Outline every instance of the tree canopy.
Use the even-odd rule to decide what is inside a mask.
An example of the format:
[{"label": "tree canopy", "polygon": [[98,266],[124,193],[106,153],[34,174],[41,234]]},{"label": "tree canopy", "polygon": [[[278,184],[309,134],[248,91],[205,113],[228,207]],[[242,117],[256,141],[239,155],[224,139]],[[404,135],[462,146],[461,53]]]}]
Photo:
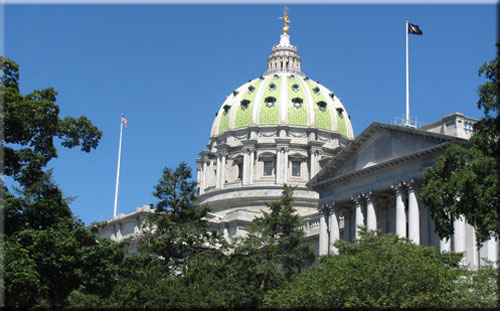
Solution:
[{"label": "tree canopy", "polygon": [[[453,221],[463,216],[475,228],[477,241],[481,243],[492,237],[500,238],[500,118],[499,114],[500,110],[499,51],[496,57],[491,61],[482,65],[478,75],[484,75],[487,81],[478,88],[479,99],[477,104],[479,109],[483,109],[483,118],[475,124],[473,134],[467,146],[452,145],[446,151],[425,174],[425,179],[421,190],[420,197],[424,204],[430,209],[436,224],[436,228],[441,237],[450,237],[453,233]],[[500,48],[499,42],[496,48]]]},{"label": "tree canopy", "polygon": [[80,146],[83,151],[88,152],[97,146],[103,133],[84,116],[59,118],[59,107],[56,103],[57,92],[52,88],[34,91],[27,95],[21,95],[19,88],[19,66],[11,60],[1,57],[2,69],[0,97],[4,99],[1,114],[3,126],[2,143],[4,154],[3,174],[12,178],[16,185],[10,190],[2,184],[3,197],[2,210],[5,222],[5,232],[2,237],[5,281],[4,285],[6,306],[24,308],[44,307],[54,309],[65,308],[68,304],[68,296],[74,291],[94,294],[100,297],[109,295],[124,254],[123,246],[107,240],[98,240],[95,231],[91,228],[84,227],[83,223],[74,217],[69,206],[70,199],[64,197],[62,190],[53,181],[51,171],[46,169],[48,162],[58,156],[54,141],[59,138],[62,146],[70,148]]},{"label": "tree canopy", "polygon": [[[341,240],[335,242],[340,254],[322,257],[319,266],[310,268],[282,287],[270,290],[265,297],[265,306],[275,308],[412,308],[443,307],[453,308],[476,307],[494,307],[496,302],[495,293],[496,286],[493,269],[489,266],[476,274],[458,265],[462,254],[448,253],[440,253],[436,248],[419,246],[406,239],[402,239],[392,234],[379,235],[376,231],[367,232],[366,228],[361,233],[360,239],[352,243]],[[481,275],[480,280],[476,275]]]}]

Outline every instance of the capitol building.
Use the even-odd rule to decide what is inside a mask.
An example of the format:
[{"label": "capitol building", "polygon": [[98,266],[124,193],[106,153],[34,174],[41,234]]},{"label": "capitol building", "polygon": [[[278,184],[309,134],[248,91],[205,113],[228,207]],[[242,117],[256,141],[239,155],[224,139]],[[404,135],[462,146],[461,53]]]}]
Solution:
[{"label": "capitol building", "polygon": [[[228,239],[246,235],[246,225],[267,209],[266,204],[279,198],[285,184],[295,186],[294,206],[301,219],[306,238],[318,255],[336,254],[334,243],[339,239],[351,241],[358,237],[359,225],[408,238],[417,244],[436,247],[443,251],[465,252],[463,263],[473,267],[482,265],[485,259],[497,262],[499,243],[492,239],[477,249],[474,230],[464,219],[455,222],[455,235],[450,240],[441,240],[434,230],[434,223],[429,212],[418,199],[418,189],[425,172],[450,144],[466,144],[476,121],[460,113],[452,113],[435,122],[422,127],[388,124],[374,122],[355,138],[348,111],[336,94],[301,71],[301,59],[296,46],[292,45],[289,34],[289,20],[285,11],[283,28],[278,45],[273,46],[267,61],[267,70],[261,75],[234,89],[226,98],[215,115],[208,143],[196,160],[199,197],[198,204],[207,205],[212,209],[207,220]],[[112,217],[99,232],[100,236],[118,240],[140,233],[145,215],[152,211],[147,205],[129,214]]]}]

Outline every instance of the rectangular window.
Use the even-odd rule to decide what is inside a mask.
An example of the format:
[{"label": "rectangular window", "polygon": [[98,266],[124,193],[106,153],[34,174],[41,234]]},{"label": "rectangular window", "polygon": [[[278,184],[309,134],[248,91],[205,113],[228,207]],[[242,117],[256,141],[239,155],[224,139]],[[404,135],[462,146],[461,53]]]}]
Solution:
[{"label": "rectangular window", "polygon": [[300,164],[302,163],[294,161],[292,163],[292,176],[299,177],[300,175]]},{"label": "rectangular window", "polygon": [[264,161],[264,176],[272,176],[273,162],[274,161]]}]

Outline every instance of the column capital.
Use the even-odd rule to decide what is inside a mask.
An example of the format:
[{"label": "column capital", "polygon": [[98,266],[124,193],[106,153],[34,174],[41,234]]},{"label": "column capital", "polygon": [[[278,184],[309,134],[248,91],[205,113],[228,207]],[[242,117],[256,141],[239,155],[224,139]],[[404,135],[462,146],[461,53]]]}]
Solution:
[{"label": "column capital", "polygon": [[364,197],[363,198],[363,194],[355,194],[357,195],[353,195],[350,199],[357,205],[361,205],[362,201]]},{"label": "column capital", "polygon": [[328,216],[330,213],[330,208],[331,204],[320,204],[319,208],[318,208],[320,215],[324,215]]},{"label": "column capital", "polygon": [[402,183],[409,189],[407,190],[413,191],[417,191],[419,184],[419,182],[413,179],[410,179]]},{"label": "column capital", "polygon": [[228,153],[226,150],[220,150],[222,151],[218,151],[215,153],[217,157],[221,158],[222,157],[227,157]]},{"label": "column capital", "polygon": [[256,150],[255,146],[246,146],[244,147],[243,148],[243,152],[248,154],[256,151]]},{"label": "column capital", "polygon": [[372,202],[372,204],[375,200],[376,198],[376,193],[372,192],[373,191],[369,191],[362,194],[363,199],[364,197],[367,201],[368,202]]},{"label": "column capital", "polygon": [[397,183],[393,185],[391,185],[391,189],[397,193],[395,194],[402,194],[402,189],[404,185],[404,183],[400,182],[398,183]]}]

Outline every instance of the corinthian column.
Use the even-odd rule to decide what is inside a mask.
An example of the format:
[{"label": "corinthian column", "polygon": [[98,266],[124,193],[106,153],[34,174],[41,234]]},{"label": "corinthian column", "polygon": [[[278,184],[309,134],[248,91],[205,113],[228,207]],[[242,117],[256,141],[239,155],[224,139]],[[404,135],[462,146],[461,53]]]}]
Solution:
[{"label": "corinthian column", "polygon": [[416,187],[415,182],[412,180],[407,183],[408,191],[408,233],[409,237],[415,244],[420,245],[420,214],[418,202],[416,194]]},{"label": "corinthian column", "polygon": [[282,162],[283,168],[282,172],[283,174],[283,183],[287,183],[288,181],[288,148],[286,147],[284,148],[283,149],[283,164]]},{"label": "corinthian column", "polygon": [[327,224],[328,212],[328,208],[325,206],[321,206],[320,209],[320,223],[319,244],[319,254],[320,256],[327,255],[328,253],[328,229]]},{"label": "corinthian column", "polygon": [[466,240],[465,221],[463,217],[460,217],[460,218],[454,221],[454,227],[453,244],[453,248],[454,252],[465,252],[466,250]]},{"label": "corinthian column", "polygon": [[221,163],[221,169],[220,178],[221,176],[220,186],[222,189],[225,185],[225,170],[226,158],[227,154],[224,152],[223,154],[222,152]]},{"label": "corinthian column", "polygon": [[366,204],[367,212],[366,210],[367,218],[367,229],[370,230],[376,230],[377,228],[377,221],[375,207],[375,195],[371,192],[369,192],[366,196]]},{"label": "corinthian column", "polygon": [[330,232],[329,247],[329,253],[332,254],[338,254],[338,250],[334,245],[336,241],[340,239],[339,217],[339,206],[334,203],[330,206],[329,227]]},{"label": "corinthian column", "polygon": [[403,237],[402,238],[407,236],[406,227],[406,215],[405,206],[403,200],[403,188],[401,184],[397,184],[390,187],[395,191],[396,195],[396,211],[395,215],[396,233],[399,237]]},{"label": "corinthian column", "polygon": [[220,188],[221,186],[221,156],[222,155],[218,154],[216,156],[216,188]]},{"label": "corinthian column", "polygon": [[356,196],[350,198],[355,202],[355,238],[358,239],[360,238],[360,233],[359,235],[360,230],[359,226],[364,226],[364,217],[362,211],[362,199],[360,195]]},{"label": "corinthian column", "polygon": [[249,184],[252,184],[253,182],[254,169],[255,155],[255,150],[254,148],[250,148],[250,159],[248,167],[249,167]]}]

